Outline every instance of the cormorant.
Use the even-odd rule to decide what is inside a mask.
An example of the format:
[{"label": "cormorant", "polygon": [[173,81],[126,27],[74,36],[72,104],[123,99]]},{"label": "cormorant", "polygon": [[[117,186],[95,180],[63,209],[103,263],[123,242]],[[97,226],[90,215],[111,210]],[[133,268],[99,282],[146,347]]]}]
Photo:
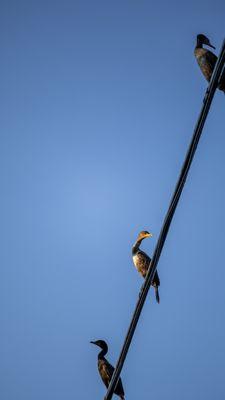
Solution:
[{"label": "cormorant", "polygon": [[[210,81],[214,68],[217,61],[217,56],[209,50],[204,48],[203,49],[203,45],[206,45],[214,49],[216,48],[212,45],[211,45],[210,41],[206,36],[202,34],[198,34],[197,37],[197,43],[194,52],[194,54],[202,72],[208,82]],[[225,77],[223,73],[223,76],[218,87],[221,90],[225,92]]]},{"label": "cormorant", "polygon": [[[137,240],[133,246],[132,249],[133,262],[138,271],[143,277],[144,278],[146,277],[149,265],[150,265],[151,259],[146,253],[141,250],[140,250],[139,246],[141,245],[142,240],[148,237],[152,237],[152,234],[147,231],[141,231],[138,236]],[[159,277],[157,272],[156,270],[152,284],[155,290],[155,294],[157,302],[159,303],[160,301],[158,289],[159,285],[160,287],[160,282]]]},{"label": "cormorant", "polygon": [[[114,371],[114,367],[106,360],[104,356],[106,355],[108,351],[108,347],[106,342],[103,340],[98,340],[89,342],[98,346],[102,349],[100,353],[98,355],[98,367],[99,373],[106,387],[108,388],[110,382]],[[121,378],[119,378],[118,382],[115,388],[114,393],[119,396],[121,400],[125,400],[124,393]]]}]

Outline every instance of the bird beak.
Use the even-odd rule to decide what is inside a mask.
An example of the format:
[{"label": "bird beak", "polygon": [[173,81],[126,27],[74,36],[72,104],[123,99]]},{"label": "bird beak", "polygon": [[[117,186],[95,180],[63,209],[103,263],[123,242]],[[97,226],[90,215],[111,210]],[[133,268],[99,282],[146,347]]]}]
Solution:
[{"label": "bird beak", "polygon": [[210,42],[208,45],[208,46],[214,49],[216,49],[213,45],[212,46]]},{"label": "bird beak", "polygon": [[90,341],[91,344],[95,344],[95,342],[94,341]]},{"label": "bird beak", "polygon": [[146,233],[146,237],[152,237],[153,236],[152,233],[148,233],[147,235]]}]

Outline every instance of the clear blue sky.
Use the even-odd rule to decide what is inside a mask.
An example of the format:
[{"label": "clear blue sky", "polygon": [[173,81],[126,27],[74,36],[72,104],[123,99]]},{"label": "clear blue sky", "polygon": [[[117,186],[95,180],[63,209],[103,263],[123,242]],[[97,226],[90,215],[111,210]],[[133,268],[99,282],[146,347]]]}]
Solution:
[{"label": "clear blue sky", "polygon": [[[103,399],[105,389],[98,375],[96,364],[98,349],[88,343],[91,339],[106,339],[109,344],[109,360],[115,364],[143,281],[132,265],[131,247],[139,231],[146,228],[155,235],[142,246],[151,256],[201,106],[206,84],[193,56],[196,33],[206,33],[219,51],[224,35],[225,4],[223,0],[205,1],[146,1],[120,0],[2,1],[1,5],[1,136],[0,140],[1,188],[1,265],[0,288],[1,306],[0,321],[1,373],[0,396],[2,400],[46,400]],[[225,96],[217,91],[209,117],[159,264],[161,305],[157,305],[152,290],[145,305],[122,375],[127,399],[188,400],[224,400],[225,336],[224,308],[225,304],[225,218],[224,159],[225,137],[224,122]]]}]

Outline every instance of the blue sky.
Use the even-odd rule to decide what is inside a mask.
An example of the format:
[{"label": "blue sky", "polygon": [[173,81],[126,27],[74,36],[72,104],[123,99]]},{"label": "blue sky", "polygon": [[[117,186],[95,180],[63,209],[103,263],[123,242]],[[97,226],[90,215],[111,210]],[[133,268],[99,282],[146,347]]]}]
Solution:
[{"label": "blue sky", "polygon": [[[114,364],[118,356],[135,306],[142,280],[132,265],[131,247],[139,231],[147,228],[154,236],[143,243],[143,249],[152,254],[202,102],[207,83],[200,72],[193,56],[196,33],[206,33],[219,51],[224,35],[225,1],[113,1],[2,1],[1,5],[1,86],[2,90],[0,151],[1,177],[1,275],[0,279],[1,321],[0,393],[2,400],[64,400],[103,398],[105,389],[98,375],[96,364],[98,349],[88,343],[91,339],[106,339],[109,345],[109,360]],[[122,374],[127,400],[151,398],[181,400],[223,400],[225,387],[224,376],[225,327],[224,318],[225,291],[224,246],[225,223],[224,154],[224,94],[218,91],[216,95],[158,267],[161,283],[160,292],[161,302],[158,306],[151,291],[144,307]]]}]

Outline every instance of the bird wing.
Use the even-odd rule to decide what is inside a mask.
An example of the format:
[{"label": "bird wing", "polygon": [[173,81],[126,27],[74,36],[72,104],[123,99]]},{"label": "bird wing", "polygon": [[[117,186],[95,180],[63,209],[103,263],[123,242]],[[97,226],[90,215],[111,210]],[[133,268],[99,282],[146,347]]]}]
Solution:
[{"label": "bird wing", "polygon": [[107,375],[108,373],[109,381],[110,381],[112,377],[114,371],[114,367],[106,360],[105,367]]},{"label": "bird wing", "polygon": [[113,374],[114,369],[112,365],[105,359],[104,360],[100,360],[98,364],[99,371],[102,379],[106,386],[107,388],[109,385],[110,381]]},{"label": "bird wing", "polygon": [[148,269],[149,265],[151,261],[150,257],[144,252],[140,250],[139,250],[136,256],[136,264],[135,264],[138,270],[145,279]]},{"label": "bird wing", "polygon": [[[141,274],[144,278],[146,277],[147,273],[151,260],[151,259],[146,253],[141,250],[140,249],[134,258],[134,262],[136,267]],[[160,280],[157,272],[156,270],[152,283],[153,286],[160,286]]]},{"label": "bird wing", "polygon": [[[214,69],[215,65],[217,61],[217,56],[215,54],[208,50],[205,56],[206,56],[206,61],[210,67],[211,71],[211,75]],[[225,69],[223,72],[220,80],[220,84],[218,85],[219,89],[225,92]],[[211,77],[210,75],[210,79]]]},{"label": "bird wing", "polygon": [[[146,273],[145,271],[145,275],[144,278],[147,274],[148,270],[151,260],[151,258],[145,253],[141,251],[140,254],[141,252],[141,257],[143,258],[143,262],[145,262],[145,268],[144,266]],[[152,283],[153,286],[160,286],[160,281],[157,270],[156,270]]]},{"label": "bird wing", "polygon": [[[98,365],[99,371],[102,379],[107,388],[108,388],[109,385],[114,371],[114,367],[104,358],[104,359],[99,360]],[[122,384],[121,378],[119,378],[118,382],[114,391],[116,394],[124,396],[124,392]]]},{"label": "bird wing", "polygon": [[202,72],[205,77],[208,80],[206,81],[210,81],[217,59],[217,56],[210,51],[210,50],[203,48],[198,48],[196,49],[195,50],[195,56]]},{"label": "bird wing", "polygon": [[210,81],[212,75],[217,59],[217,58],[211,51],[207,50],[204,54],[199,60],[199,64],[204,75],[208,82]]},{"label": "bird wing", "polygon": [[212,72],[214,68],[217,61],[217,56],[209,50],[205,53],[206,62],[210,65],[210,67],[212,70]]},{"label": "bird wing", "polygon": [[[114,393],[120,396],[124,396],[124,391],[122,383],[121,378],[119,378],[118,382],[114,390]],[[114,367],[106,360],[105,366],[107,373],[109,377],[109,381],[108,386],[110,382],[114,371]]]}]

